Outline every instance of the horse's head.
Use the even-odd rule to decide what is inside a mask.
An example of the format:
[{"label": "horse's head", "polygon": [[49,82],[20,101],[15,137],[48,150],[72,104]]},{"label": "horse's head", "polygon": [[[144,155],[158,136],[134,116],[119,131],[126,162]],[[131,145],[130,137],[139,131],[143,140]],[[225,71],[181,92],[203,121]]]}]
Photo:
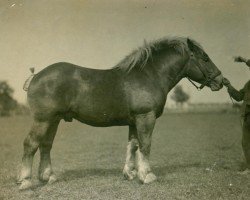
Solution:
[{"label": "horse's head", "polygon": [[223,77],[220,71],[201,47],[200,47],[193,41],[189,39],[187,39],[187,43],[189,50],[189,59],[187,64],[186,65],[186,77],[201,84],[202,85],[198,88],[201,89],[205,86],[206,86],[210,87],[212,91],[216,91],[220,90],[223,86],[222,82],[223,78]]}]

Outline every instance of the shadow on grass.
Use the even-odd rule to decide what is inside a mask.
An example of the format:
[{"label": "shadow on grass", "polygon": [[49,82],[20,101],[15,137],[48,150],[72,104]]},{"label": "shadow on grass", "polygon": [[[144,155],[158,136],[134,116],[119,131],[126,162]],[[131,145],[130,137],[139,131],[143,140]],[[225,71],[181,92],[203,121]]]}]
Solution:
[{"label": "shadow on grass", "polygon": [[[64,181],[79,179],[86,177],[109,177],[107,176],[114,177],[122,177],[122,169],[118,168],[103,169],[99,168],[92,168],[90,169],[76,169],[68,170],[64,172],[59,175],[61,180]],[[200,164],[202,163],[187,163],[189,164],[170,165],[155,167],[152,166],[152,171],[158,176],[164,176],[168,173],[173,173],[187,170],[190,168],[201,168],[205,167]]]},{"label": "shadow on grass", "polygon": [[117,168],[116,169],[112,168],[108,169],[94,168],[90,168],[92,169],[76,169],[68,170],[59,175],[61,179],[65,181],[79,179],[86,177],[99,177],[116,176],[121,176],[122,172],[122,170]]}]

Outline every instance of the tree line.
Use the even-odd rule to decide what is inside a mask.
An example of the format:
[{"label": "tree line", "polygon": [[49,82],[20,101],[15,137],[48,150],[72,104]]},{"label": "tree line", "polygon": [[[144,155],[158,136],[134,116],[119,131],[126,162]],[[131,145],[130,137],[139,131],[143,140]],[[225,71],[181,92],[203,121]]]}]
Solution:
[{"label": "tree line", "polygon": [[19,103],[14,99],[13,95],[14,91],[12,87],[6,82],[8,81],[0,81],[0,116],[20,115],[29,113],[29,110],[27,106]]},{"label": "tree line", "polygon": [[174,100],[177,106],[183,107],[183,105],[186,101],[187,103],[190,97],[189,94],[184,91],[181,85],[177,85],[174,89],[173,93],[171,97],[172,100]]}]

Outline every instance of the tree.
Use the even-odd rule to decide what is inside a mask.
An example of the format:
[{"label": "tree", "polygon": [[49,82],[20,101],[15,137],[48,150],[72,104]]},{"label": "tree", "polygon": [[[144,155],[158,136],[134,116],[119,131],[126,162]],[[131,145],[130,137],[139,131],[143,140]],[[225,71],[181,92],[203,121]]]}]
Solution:
[{"label": "tree", "polygon": [[182,108],[183,104],[184,103],[188,101],[190,97],[183,89],[181,85],[177,85],[174,89],[173,94],[171,97],[171,99],[173,99],[176,103],[177,105],[180,104]]},{"label": "tree", "polygon": [[10,87],[6,81],[0,81],[0,115],[5,116],[6,116],[10,115],[11,111],[14,111],[17,106],[17,101],[12,97],[14,90]]}]

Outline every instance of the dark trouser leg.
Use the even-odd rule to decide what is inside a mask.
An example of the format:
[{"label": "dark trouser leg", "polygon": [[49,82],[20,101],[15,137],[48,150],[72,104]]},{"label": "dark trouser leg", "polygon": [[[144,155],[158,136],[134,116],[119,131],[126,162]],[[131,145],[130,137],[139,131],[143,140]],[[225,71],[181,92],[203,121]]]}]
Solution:
[{"label": "dark trouser leg", "polygon": [[243,124],[243,129],[242,142],[242,146],[244,154],[246,160],[247,168],[250,169],[250,113],[249,113],[247,114],[246,114]]}]

